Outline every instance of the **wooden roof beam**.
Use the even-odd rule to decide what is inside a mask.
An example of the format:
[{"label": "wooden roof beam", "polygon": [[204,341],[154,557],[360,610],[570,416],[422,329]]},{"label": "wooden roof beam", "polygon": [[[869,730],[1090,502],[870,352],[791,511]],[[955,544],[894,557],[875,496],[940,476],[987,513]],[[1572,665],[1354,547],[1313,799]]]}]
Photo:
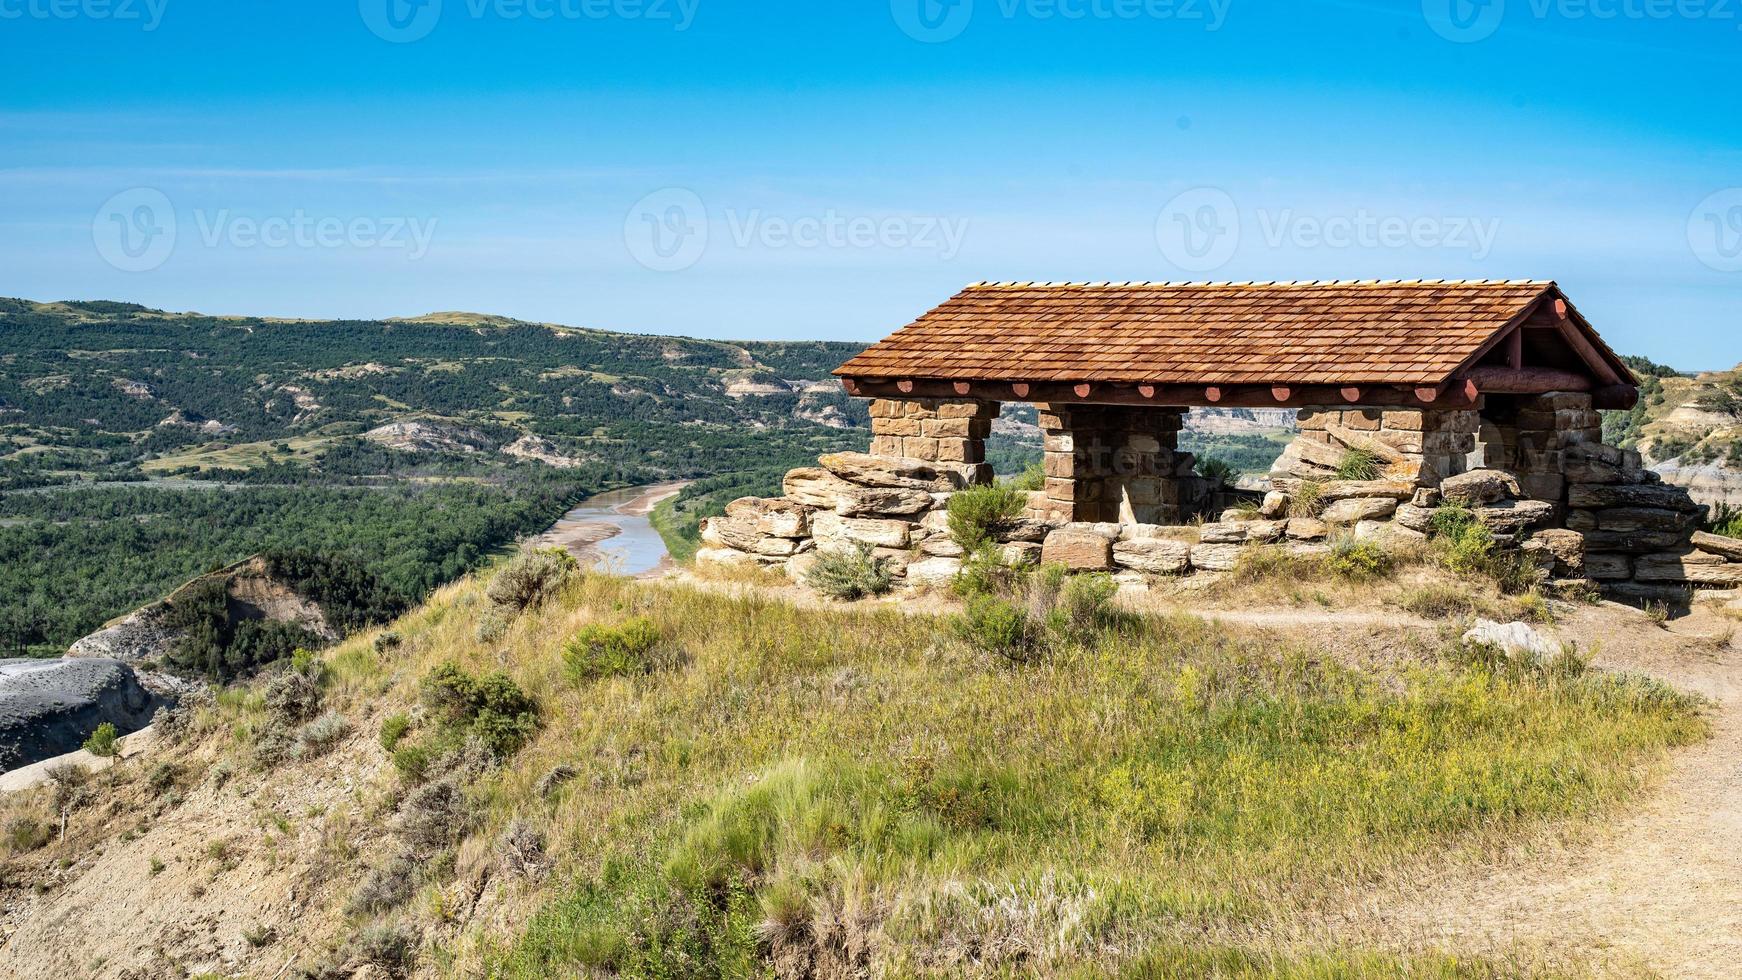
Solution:
[{"label": "wooden roof beam", "polygon": [[[1006,382],[976,381],[969,383],[970,396],[983,401],[1146,406],[1160,407],[1289,408],[1345,405],[1375,407],[1460,409],[1477,406],[1483,387],[1467,378],[1445,386],[1416,389],[1401,385],[1233,385],[1205,386],[1155,383],[1125,384],[1067,382]],[[962,382],[917,379],[883,380],[848,378],[842,380],[849,394],[870,398],[914,399],[919,398],[955,399],[965,397],[957,389]]]}]

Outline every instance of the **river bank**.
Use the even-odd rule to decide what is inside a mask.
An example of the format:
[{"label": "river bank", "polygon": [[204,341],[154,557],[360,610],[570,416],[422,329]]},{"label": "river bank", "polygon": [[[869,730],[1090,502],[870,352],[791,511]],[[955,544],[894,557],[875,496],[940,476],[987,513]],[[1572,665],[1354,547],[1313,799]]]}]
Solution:
[{"label": "river bank", "polygon": [[676,481],[607,492],[587,499],[565,514],[535,541],[538,547],[562,547],[585,566],[602,568],[631,577],[657,577],[671,567],[671,559],[663,540],[647,518],[659,503],[679,493],[690,481]]}]

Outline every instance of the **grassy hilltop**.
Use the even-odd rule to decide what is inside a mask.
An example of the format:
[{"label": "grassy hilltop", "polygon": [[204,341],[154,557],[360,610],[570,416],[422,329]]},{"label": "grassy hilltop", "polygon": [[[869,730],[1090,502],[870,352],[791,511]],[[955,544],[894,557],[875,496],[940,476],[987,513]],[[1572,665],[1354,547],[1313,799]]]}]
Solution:
[{"label": "grassy hilltop", "polygon": [[[1534,665],[1476,656],[1425,626],[1385,651],[1172,615],[1128,615],[1087,592],[1061,598],[1058,632],[1045,651],[1021,663],[983,652],[944,602],[912,615],[890,607],[822,608],[713,583],[659,587],[573,574],[537,557],[442,589],[388,632],[356,639],[177,720],[150,761],[106,772],[74,807],[67,841],[13,854],[13,882],[51,881],[0,963],[20,977],[76,974],[98,956],[147,972],[195,969],[222,951],[269,974],[289,957],[314,977],[371,964],[393,976],[611,976],[1488,977],[1582,975],[1582,965],[1505,952],[1469,957],[1358,929],[1365,900],[1428,865],[1487,860],[1518,840],[1601,817],[1641,786],[1654,759],[1705,732],[1697,702],[1650,680],[1594,671],[1573,655]],[[165,939],[153,918],[104,915],[106,902],[152,903],[175,894],[180,917],[225,909],[214,935]],[[8,803],[9,826],[47,826],[60,795]],[[1480,604],[1483,587],[1438,577],[1433,587]],[[1237,606],[1275,601],[1265,584],[1223,597]]]}]

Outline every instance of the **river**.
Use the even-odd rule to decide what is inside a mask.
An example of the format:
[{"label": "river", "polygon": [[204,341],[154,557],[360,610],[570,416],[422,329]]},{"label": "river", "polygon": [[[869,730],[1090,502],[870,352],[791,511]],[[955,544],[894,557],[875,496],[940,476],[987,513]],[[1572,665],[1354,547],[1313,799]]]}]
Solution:
[{"label": "river", "polygon": [[688,483],[675,482],[606,492],[583,501],[564,515],[536,541],[538,547],[564,547],[585,566],[600,568],[620,575],[642,577],[661,572],[670,565],[667,549],[648,517],[655,505],[681,491]]}]

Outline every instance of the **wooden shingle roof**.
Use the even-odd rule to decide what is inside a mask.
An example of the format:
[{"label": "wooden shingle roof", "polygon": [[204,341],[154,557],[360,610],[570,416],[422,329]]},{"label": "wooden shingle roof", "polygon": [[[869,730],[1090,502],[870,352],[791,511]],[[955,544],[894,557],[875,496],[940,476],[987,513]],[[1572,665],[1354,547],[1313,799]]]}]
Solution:
[{"label": "wooden shingle roof", "polygon": [[835,375],[869,383],[911,378],[941,381],[1203,385],[1353,385],[1428,386],[1445,384],[1546,304],[1557,303],[1618,379],[1632,380],[1624,365],[1569,305],[1554,282],[1517,280],[1290,283],[978,283],[846,362]]}]

